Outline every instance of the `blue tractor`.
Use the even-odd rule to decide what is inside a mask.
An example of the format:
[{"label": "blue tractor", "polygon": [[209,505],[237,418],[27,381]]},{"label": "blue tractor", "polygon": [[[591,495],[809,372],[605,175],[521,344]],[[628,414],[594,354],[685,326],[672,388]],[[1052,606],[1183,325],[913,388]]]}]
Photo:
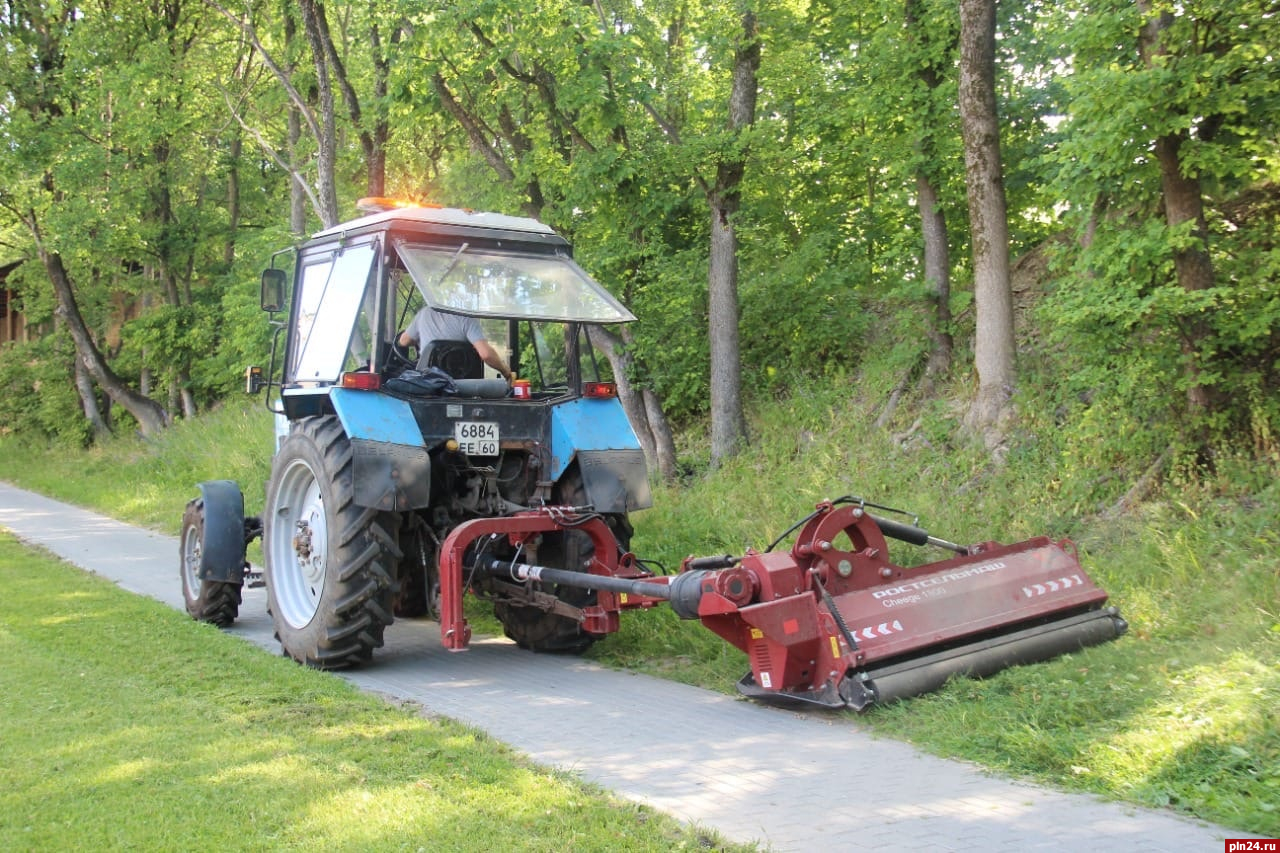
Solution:
[{"label": "blue tractor", "polygon": [[[453,529],[466,521],[501,518],[541,507],[566,507],[606,523],[623,552],[630,546],[629,513],[651,505],[645,461],[608,371],[590,343],[589,326],[631,322],[635,317],[573,261],[569,243],[535,219],[452,209],[375,203],[370,214],[321,232],[276,258],[292,256],[292,276],[274,262],[262,277],[262,306],[273,315],[287,309],[288,321],[278,322],[269,370],[248,369],[248,391],[268,390],[267,401],[276,418],[276,449],[262,517],[245,517],[242,490],[230,480],[205,482],[185,510],[180,547],[182,584],[189,614],[224,627],[237,618],[244,584],[265,583],[274,630],[286,654],[309,667],[340,668],[367,662],[396,617],[434,616],[439,609],[439,547]],[[509,638],[537,651],[582,652],[600,635],[583,630],[583,612],[596,601],[594,589],[474,578],[467,591],[490,601]],[[422,308],[474,318],[510,368],[511,382],[486,365],[468,341],[435,341],[415,354],[397,341]],[[568,527],[516,545],[496,537],[482,544],[487,557],[527,560],[581,572],[593,558],[594,538]],[[261,535],[264,560],[260,576],[245,561],[246,545]]]}]

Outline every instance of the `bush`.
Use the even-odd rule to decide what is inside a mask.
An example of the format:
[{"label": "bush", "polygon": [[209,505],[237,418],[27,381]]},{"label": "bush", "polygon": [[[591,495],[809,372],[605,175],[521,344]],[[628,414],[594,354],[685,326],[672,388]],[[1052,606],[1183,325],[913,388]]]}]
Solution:
[{"label": "bush", "polygon": [[6,391],[0,395],[0,435],[18,434],[54,440],[60,443],[82,446],[88,443],[91,433],[89,423],[84,417],[74,379],[75,352],[73,344],[67,336],[55,336],[28,343],[16,343],[0,348],[0,384]]}]

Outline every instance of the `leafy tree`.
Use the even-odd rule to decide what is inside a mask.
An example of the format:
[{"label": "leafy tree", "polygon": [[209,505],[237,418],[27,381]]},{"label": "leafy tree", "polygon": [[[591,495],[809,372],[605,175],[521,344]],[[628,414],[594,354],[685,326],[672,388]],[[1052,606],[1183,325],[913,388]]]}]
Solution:
[{"label": "leafy tree", "polygon": [[[10,152],[1,184],[6,187],[0,203],[26,230],[36,257],[45,270],[56,297],[58,315],[76,344],[77,356],[104,392],[132,415],[146,435],[164,428],[169,418],[163,407],[134,389],[111,369],[82,314],[73,267],[66,261],[64,250],[89,246],[75,238],[90,239],[98,218],[83,190],[100,182],[110,147],[97,132],[97,118],[78,96],[73,84],[84,77],[92,78],[92,68],[80,65],[87,57],[69,52],[87,25],[78,6],[11,2],[0,16],[0,34],[8,48],[0,62],[0,76],[11,95],[11,106],[3,112]],[[77,187],[77,194],[70,194],[67,187]],[[90,256],[88,269],[98,259]]]},{"label": "leafy tree", "polygon": [[[444,110],[455,118],[472,148],[508,186],[521,190],[523,211],[548,219],[572,234],[613,232],[609,255],[622,264],[621,273],[633,305],[661,266],[680,254],[692,230],[684,221],[670,222],[669,211],[692,215],[687,198],[696,187],[719,210],[713,224],[721,238],[713,266],[717,282],[715,313],[726,316],[710,320],[711,336],[737,334],[736,248],[728,225],[737,202],[747,113],[753,114],[755,50],[748,38],[734,65],[732,47],[738,36],[717,31],[709,12],[691,22],[686,9],[627,8],[611,11],[556,6],[538,14],[526,10],[501,15],[502,25],[491,25],[487,9],[455,8],[449,19],[458,29],[437,26],[432,90]],[[735,379],[736,345],[729,341],[733,355],[723,382],[712,381],[712,396],[728,392],[729,422],[742,431],[741,402]],[[633,351],[656,363],[672,339],[649,338]],[[713,126],[734,96],[737,109],[727,130]],[[709,73],[702,66],[706,55],[726,58]],[[718,98],[717,109],[688,110],[690,101],[708,105]],[[749,34],[754,28],[754,18],[746,11],[740,21]],[[685,143],[682,136],[691,127],[700,132],[697,142]],[[676,21],[665,27],[657,19],[670,11]],[[650,214],[665,204],[666,223]],[[654,86],[664,76],[674,84],[665,90]],[[736,91],[730,84],[734,67],[740,75]],[[654,416],[658,410],[649,401],[642,410]],[[571,33],[571,38],[550,38],[557,30]],[[456,34],[470,35],[470,45]]]},{"label": "leafy tree", "polygon": [[1165,399],[1183,401],[1161,417],[1180,425],[1183,437],[1202,447],[1210,437],[1249,427],[1277,387],[1276,355],[1280,352],[1280,297],[1273,274],[1276,240],[1274,207],[1262,200],[1273,194],[1277,160],[1277,95],[1280,77],[1271,55],[1280,27],[1267,3],[1134,3],[1117,0],[1084,8],[1064,4],[1056,31],[1076,64],[1066,83],[1071,113],[1053,157],[1061,196],[1072,203],[1068,216],[1080,235],[1078,246],[1065,260],[1074,274],[1063,279],[1057,304],[1060,317],[1095,343],[1099,367],[1128,373],[1135,362],[1127,353],[1140,346],[1147,372],[1134,380],[1160,388]]}]

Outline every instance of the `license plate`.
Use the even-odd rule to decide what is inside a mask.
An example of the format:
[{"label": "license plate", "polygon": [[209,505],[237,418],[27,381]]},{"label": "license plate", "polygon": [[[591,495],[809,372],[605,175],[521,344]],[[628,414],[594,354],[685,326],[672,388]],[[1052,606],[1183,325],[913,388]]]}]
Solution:
[{"label": "license plate", "polygon": [[455,424],[455,438],[461,451],[467,455],[486,456],[497,456],[499,452],[499,427],[496,422],[458,421]]}]

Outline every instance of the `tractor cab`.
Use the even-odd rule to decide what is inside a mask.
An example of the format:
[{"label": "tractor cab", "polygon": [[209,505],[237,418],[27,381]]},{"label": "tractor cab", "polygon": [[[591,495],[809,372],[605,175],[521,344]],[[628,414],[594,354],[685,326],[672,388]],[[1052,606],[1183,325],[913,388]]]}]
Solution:
[{"label": "tractor cab", "polygon": [[[457,380],[496,379],[497,372],[481,363],[466,341],[435,341],[431,353],[406,353],[396,340],[423,308],[477,319],[487,342],[502,354],[519,381],[519,399],[544,400],[609,394],[612,387],[609,365],[595,353],[585,327],[630,322],[636,318],[572,260],[569,244],[541,223],[529,219],[438,208],[393,207],[319,233],[299,249],[279,386],[284,413],[291,419],[323,410],[328,388],[343,386],[374,390],[406,369],[438,367]],[[264,275],[263,304],[269,310],[283,305],[282,276],[270,270]],[[463,384],[461,390],[493,395],[493,385]]]}]

